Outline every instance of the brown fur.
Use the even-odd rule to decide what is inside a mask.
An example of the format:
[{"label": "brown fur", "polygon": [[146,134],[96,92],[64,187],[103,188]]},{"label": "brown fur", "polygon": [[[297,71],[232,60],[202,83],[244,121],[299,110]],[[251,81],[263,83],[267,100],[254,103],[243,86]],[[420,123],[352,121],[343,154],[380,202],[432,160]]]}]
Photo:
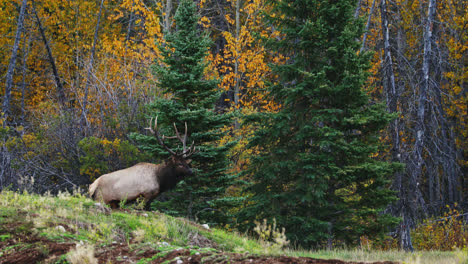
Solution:
[{"label": "brown fur", "polygon": [[162,192],[172,188],[186,176],[192,175],[192,169],[187,165],[191,162],[182,159],[172,158],[158,165],[149,163],[139,163],[131,167],[125,169],[102,175],[89,186],[89,192],[91,197],[95,200],[100,200],[107,204],[114,205],[124,200],[128,202],[134,201],[141,196],[148,203],[156,197]]}]

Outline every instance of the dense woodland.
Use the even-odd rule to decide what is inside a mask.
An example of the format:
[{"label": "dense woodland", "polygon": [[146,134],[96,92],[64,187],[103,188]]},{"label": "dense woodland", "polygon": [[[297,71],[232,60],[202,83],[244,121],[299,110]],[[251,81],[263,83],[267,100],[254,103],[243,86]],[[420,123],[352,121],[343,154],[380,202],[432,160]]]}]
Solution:
[{"label": "dense woodland", "polygon": [[[199,147],[192,164],[197,175],[180,183],[176,190],[162,194],[152,209],[229,229],[252,230],[256,222],[264,219],[284,228],[288,239],[296,246],[311,248],[361,244],[369,239],[384,241],[386,236],[408,251],[414,247],[410,230],[445,219],[460,220],[457,234],[465,234],[468,208],[468,129],[467,124],[468,2],[459,0],[282,0],[278,1],[258,0],[82,0],[66,1],[0,0],[0,91],[2,107],[0,121],[0,187],[41,193],[84,188],[104,173],[128,167],[141,161],[160,162],[169,156],[146,130],[152,117],[157,116],[162,130],[171,132],[173,123],[180,127],[186,122],[189,128],[189,140]],[[446,243],[454,246],[456,237]]]}]

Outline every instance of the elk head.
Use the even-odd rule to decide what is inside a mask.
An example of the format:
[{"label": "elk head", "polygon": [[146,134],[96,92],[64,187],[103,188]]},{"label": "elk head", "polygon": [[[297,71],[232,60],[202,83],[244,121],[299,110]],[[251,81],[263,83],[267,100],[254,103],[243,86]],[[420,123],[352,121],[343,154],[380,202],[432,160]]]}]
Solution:
[{"label": "elk head", "polygon": [[[193,171],[189,165],[191,161],[190,156],[195,153],[194,140],[188,148],[186,143],[188,135],[187,123],[185,121],[185,133],[181,136],[175,123],[173,124],[176,135],[170,137],[162,135],[161,137],[157,127],[157,121],[158,117],[156,117],[153,129],[151,126],[153,119],[152,117],[150,121],[150,125],[147,129],[154,135],[160,145],[167,151],[171,154],[171,157],[165,161],[165,165],[170,169],[173,170],[174,181],[179,181],[186,176],[190,176],[193,175]],[[182,150],[178,152],[168,147],[164,141],[166,139],[178,139],[182,145]]]}]

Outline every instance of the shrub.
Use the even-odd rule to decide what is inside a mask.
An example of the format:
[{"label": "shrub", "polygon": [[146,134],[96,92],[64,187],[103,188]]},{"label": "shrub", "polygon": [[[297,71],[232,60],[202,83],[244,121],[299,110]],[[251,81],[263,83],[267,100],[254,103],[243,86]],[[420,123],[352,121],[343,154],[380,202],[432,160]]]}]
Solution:
[{"label": "shrub", "polygon": [[457,208],[457,204],[453,208],[447,207],[447,212],[441,217],[437,218],[432,218],[424,220],[423,223],[416,228],[412,230],[411,234],[413,239],[413,246],[419,250],[452,250],[457,248],[461,249],[468,246],[468,226],[463,220],[462,213]]},{"label": "shrub", "polygon": [[259,238],[267,244],[269,248],[276,249],[280,249],[287,246],[289,243],[285,234],[285,228],[283,227],[280,232],[280,228],[276,226],[276,219],[273,219],[273,224],[268,224],[265,218],[262,223],[255,221],[256,227],[255,225],[254,231],[258,234]]},{"label": "shrub", "polygon": [[[457,209],[457,204],[452,208],[447,205],[447,211],[442,215],[438,217],[432,217],[425,220],[415,228],[411,230],[412,243],[415,250],[427,250],[450,251],[457,249],[461,249],[464,252],[468,247],[468,226],[463,218],[464,214]],[[386,236],[381,239],[372,239],[363,235],[360,239],[362,249],[371,250],[371,249],[384,250],[398,249],[399,247],[397,237]]]},{"label": "shrub", "polygon": [[84,153],[80,158],[80,174],[88,176],[93,180],[103,173],[131,166],[140,161],[148,160],[148,156],[144,153],[140,152],[137,147],[125,140],[115,139],[112,141],[105,138],[89,137],[85,137],[77,144]]}]

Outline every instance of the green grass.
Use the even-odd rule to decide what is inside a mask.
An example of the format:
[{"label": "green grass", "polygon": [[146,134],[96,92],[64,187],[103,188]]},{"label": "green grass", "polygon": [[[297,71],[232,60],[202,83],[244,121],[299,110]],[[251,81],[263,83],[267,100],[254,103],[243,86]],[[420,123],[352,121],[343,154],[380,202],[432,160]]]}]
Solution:
[{"label": "green grass", "polygon": [[342,249],[340,250],[303,251],[287,251],[286,255],[300,257],[308,257],[324,259],[336,259],[369,262],[386,260],[387,261],[397,261],[409,264],[453,264],[457,263],[462,264],[468,264],[468,253],[466,250],[462,251],[462,250],[448,252],[438,251],[421,251],[413,253],[395,250],[383,251],[372,250],[372,251],[357,249],[346,250]]},{"label": "green grass", "polygon": [[[0,195],[0,232],[2,224],[20,219],[25,223],[16,227],[15,232],[25,232],[34,229],[39,234],[55,241],[81,242],[97,246],[111,245],[117,242],[130,244],[136,251],[141,244],[158,250],[163,255],[177,248],[190,248],[191,252],[223,251],[264,255],[286,255],[300,257],[362,261],[382,261],[386,260],[417,264],[422,263],[439,263],[443,264],[468,263],[468,249],[449,252],[428,251],[412,253],[397,251],[337,250],[327,251],[280,250],[273,248],[262,242],[237,233],[216,229],[207,230],[184,219],[176,218],[156,212],[137,211],[129,209],[125,211],[112,211],[106,214],[96,206],[94,201],[78,193],[72,194],[62,193],[57,196],[42,196],[25,193],[20,194],[12,191],[4,190]],[[217,244],[217,249],[206,248],[188,247],[189,237],[194,234],[203,236]],[[3,232],[0,236],[0,242],[9,239],[10,233]],[[66,226],[66,232],[60,231],[58,225]],[[142,259],[140,263],[150,262],[150,259]],[[216,258],[216,253],[211,256]]]}]

